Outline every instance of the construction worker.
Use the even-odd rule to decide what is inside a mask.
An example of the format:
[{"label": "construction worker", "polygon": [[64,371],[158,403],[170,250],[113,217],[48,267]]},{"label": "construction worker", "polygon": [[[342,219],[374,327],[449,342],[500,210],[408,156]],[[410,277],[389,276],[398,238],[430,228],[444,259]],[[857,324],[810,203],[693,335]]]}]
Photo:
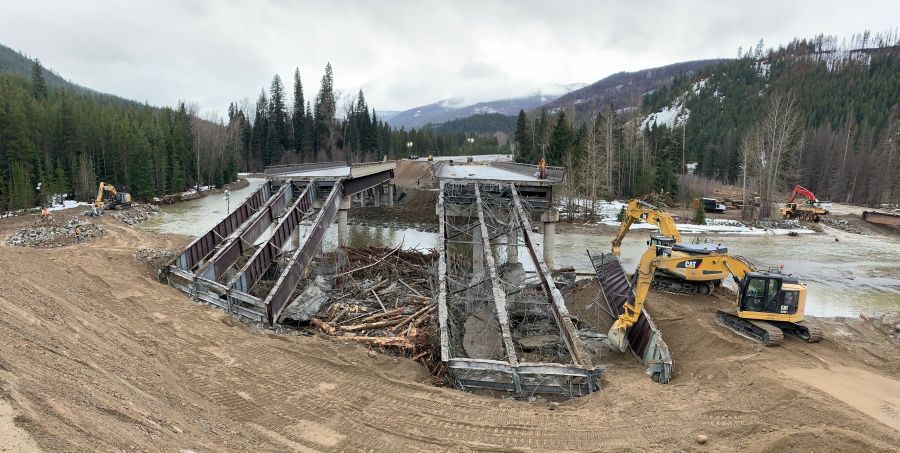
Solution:
[{"label": "construction worker", "polygon": [[542,154],[542,156],[539,163],[539,179],[546,179],[546,173],[547,167],[545,158]]},{"label": "construction worker", "polygon": [[75,230],[75,243],[78,244],[82,241],[81,230],[80,226],[76,226],[74,232]]},{"label": "construction worker", "polygon": [[45,206],[42,206],[42,209],[40,214],[40,218],[43,223],[45,223],[49,224],[52,220],[49,209]]}]

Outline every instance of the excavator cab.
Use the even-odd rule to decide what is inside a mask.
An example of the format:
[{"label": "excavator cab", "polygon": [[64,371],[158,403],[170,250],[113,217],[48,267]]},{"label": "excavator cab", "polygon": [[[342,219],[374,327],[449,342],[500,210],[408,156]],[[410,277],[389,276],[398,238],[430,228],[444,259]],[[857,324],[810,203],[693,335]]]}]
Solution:
[{"label": "excavator cab", "polygon": [[739,302],[739,316],[748,319],[756,319],[777,321],[799,322],[803,317],[802,310],[806,289],[796,278],[776,273],[762,272],[749,272],[740,283]]},{"label": "excavator cab", "polygon": [[672,248],[675,244],[675,239],[670,236],[660,235],[651,235],[650,239],[651,240],[647,241],[648,246],[656,246],[656,256],[660,256],[664,254],[670,254]]}]

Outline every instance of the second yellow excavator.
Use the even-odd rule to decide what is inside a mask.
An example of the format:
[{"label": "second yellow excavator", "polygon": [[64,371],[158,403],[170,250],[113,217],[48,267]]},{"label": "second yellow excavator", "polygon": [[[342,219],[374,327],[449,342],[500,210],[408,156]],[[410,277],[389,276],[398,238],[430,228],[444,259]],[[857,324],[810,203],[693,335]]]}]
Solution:
[{"label": "second yellow excavator", "polygon": [[114,185],[101,182],[99,182],[98,193],[94,205],[95,211],[107,209],[119,209],[120,207],[127,208],[132,206],[132,199],[130,193],[123,191],[117,190]]},{"label": "second yellow excavator", "polygon": [[[799,338],[807,342],[817,342],[823,337],[820,329],[803,323],[807,288],[796,278],[782,273],[778,270],[758,271],[749,263],[739,258],[726,255],[707,260],[709,266],[727,271],[737,284],[737,310],[717,310],[715,314],[716,322],[737,334],[758,342],[766,346],[775,346],[781,344],[785,333]],[[623,304],[623,313],[617,318],[608,334],[608,342],[623,352],[627,346],[626,332],[637,322],[653,281],[657,269],[673,266],[685,259],[674,255],[669,247],[651,244],[644,254],[632,279],[634,302]]]},{"label": "second yellow excavator", "polygon": [[697,293],[702,294],[711,294],[729,275],[727,269],[720,265],[722,257],[730,257],[727,247],[711,243],[692,244],[684,243],[672,216],[653,205],[636,199],[629,202],[625,208],[624,217],[616,235],[612,242],[612,252],[616,257],[620,255],[622,241],[634,223],[640,220],[659,228],[659,235],[651,235],[648,246],[659,246],[669,250],[672,259],[661,262],[656,271],[653,287],[664,291],[687,294]]}]

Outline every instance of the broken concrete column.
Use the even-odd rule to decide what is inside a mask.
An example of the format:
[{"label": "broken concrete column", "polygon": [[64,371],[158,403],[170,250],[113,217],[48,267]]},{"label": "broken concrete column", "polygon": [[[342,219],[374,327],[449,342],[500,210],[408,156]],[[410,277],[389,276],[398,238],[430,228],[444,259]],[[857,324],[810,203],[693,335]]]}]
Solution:
[{"label": "broken concrete column", "polygon": [[543,259],[548,269],[552,271],[554,268],[555,231],[555,226],[559,219],[559,212],[554,208],[550,208],[543,213],[541,217],[544,229],[543,250]]},{"label": "broken concrete column", "polygon": [[388,186],[388,206],[393,207],[394,205],[394,199],[395,189],[394,184],[389,183]]},{"label": "broken concrete column", "polygon": [[507,238],[507,263],[513,264],[518,262],[518,231],[514,229],[508,233]]},{"label": "broken concrete column", "polygon": [[338,243],[339,247],[346,247],[349,243],[348,215],[348,211],[352,205],[350,197],[343,197],[341,204],[338,211]]},{"label": "broken concrete column", "polygon": [[482,232],[480,227],[477,226],[472,229],[472,252],[473,276],[481,274],[484,272],[484,248]]}]

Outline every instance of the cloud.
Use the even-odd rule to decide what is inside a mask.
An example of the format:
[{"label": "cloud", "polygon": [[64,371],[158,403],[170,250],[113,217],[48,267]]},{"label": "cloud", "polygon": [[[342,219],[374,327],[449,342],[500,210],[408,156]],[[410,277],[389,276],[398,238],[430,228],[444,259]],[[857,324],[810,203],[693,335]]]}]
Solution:
[{"label": "cloud", "polygon": [[0,17],[0,42],[36,57],[67,78],[91,88],[158,105],[173,105],[180,100],[198,103],[201,111],[223,112],[229,101],[255,98],[277,72],[288,85],[299,66],[307,99],[314,99],[325,64],[330,61],[334,67],[336,88],[349,95],[363,89],[370,105],[381,110],[400,110],[452,97],[476,101],[524,95],[551,83],[592,82],[615,72],[630,71],[693,59],[734,56],[738,46],[752,46],[762,37],[768,46],[822,33],[844,36],[867,29],[882,30],[896,27],[900,2],[883,2],[863,8],[851,2],[811,1],[786,2],[765,0],[714,7],[698,0],[637,2],[589,1],[445,2],[441,1],[387,2],[355,1],[331,2],[175,0],[86,0],[77,2],[33,0],[6,4]]}]

